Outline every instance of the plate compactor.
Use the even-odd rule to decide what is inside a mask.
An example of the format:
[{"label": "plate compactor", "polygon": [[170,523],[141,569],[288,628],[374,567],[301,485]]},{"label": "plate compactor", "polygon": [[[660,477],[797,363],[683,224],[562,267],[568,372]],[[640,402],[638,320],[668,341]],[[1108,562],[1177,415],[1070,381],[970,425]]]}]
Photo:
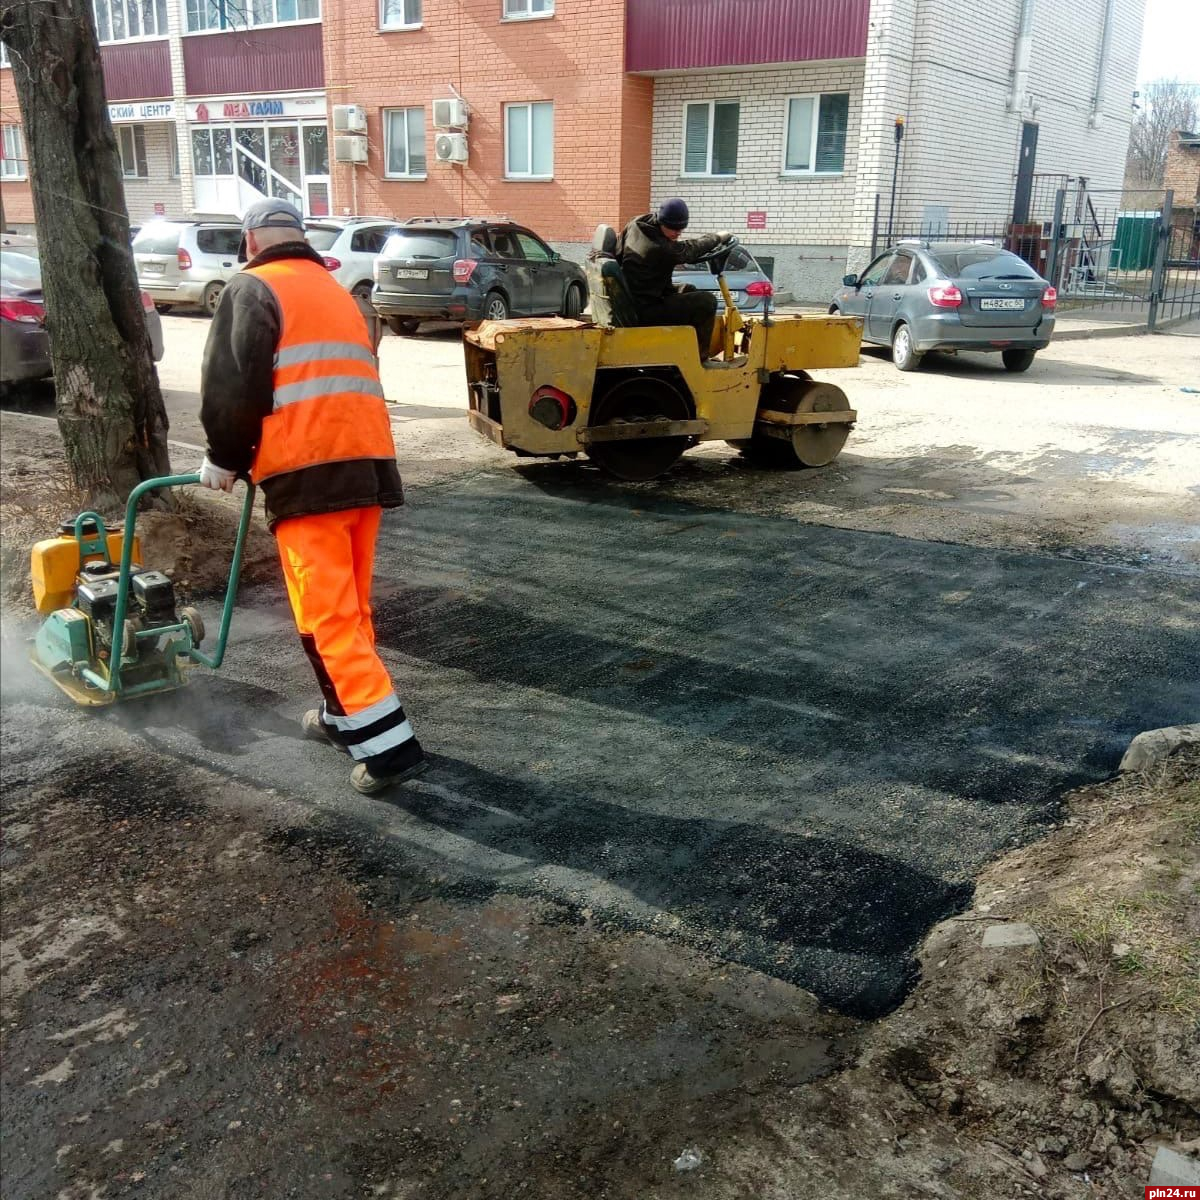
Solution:
[{"label": "plate compactor", "polygon": [[95,706],[178,688],[186,681],[185,670],[195,662],[216,670],[223,660],[254,496],[254,486],[247,484],[229,574],[216,648],[211,657],[198,649],[205,636],[204,622],[195,608],[177,608],[173,582],[166,574],[143,566],[135,524],[137,504],[146,492],[198,483],[198,473],[149,479],[136,486],[129,496],[123,528],[107,531],[100,514],[88,511],[62,523],[59,536],[36,543],[32,552],[31,574],[37,611],[46,616],[33,642],[30,654],[33,665],[80,705]]}]

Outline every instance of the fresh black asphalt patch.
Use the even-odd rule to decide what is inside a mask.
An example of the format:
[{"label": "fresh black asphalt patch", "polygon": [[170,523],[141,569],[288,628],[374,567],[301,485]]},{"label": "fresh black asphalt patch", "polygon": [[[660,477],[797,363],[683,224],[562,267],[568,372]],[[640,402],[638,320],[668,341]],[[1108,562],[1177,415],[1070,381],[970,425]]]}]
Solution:
[{"label": "fresh black asphalt patch", "polygon": [[591,915],[641,927],[801,985],[848,1014],[873,1016],[896,1006],[915,977],[914,948],[931,923],[966,905],[980,864],[1033,835],[1065,788],[1110,774],[1130,737],[1142,729],[1194,719],[1200,707],[1200,587],[1195,579],[1042,556],[915,541],[665,502],[650,489],[607,489],[581,470],[578,481],[543,486],[513,471],[485,474],[447,486],[414,490],[406,511],[386,521],[378,556],[377,639],[436,769],[383,802],[355,797],[345,784],[346,759],[300,738],[295,722],[316,689],[278,602],[251,601],[236,617],[226,669],[179,694],[103,716],[137,730],[155,747],[319,806],[328,838],[355,845],[376,874],[411,872],[461,894],[550,894]]}]

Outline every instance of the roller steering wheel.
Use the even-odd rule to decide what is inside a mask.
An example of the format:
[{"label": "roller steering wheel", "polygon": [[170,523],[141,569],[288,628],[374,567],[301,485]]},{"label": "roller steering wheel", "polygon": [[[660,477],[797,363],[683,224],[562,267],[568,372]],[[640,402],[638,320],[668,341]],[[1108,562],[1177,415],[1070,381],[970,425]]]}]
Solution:
[{"label": "roller steering wheel", "polygon": [[712,274],[719,275],[723,273],[726,267],[728,258],[733,249],[740,244],[739,239],[735,236],[731,236],[728,240],[721,243],[706,254],[699,257],[696,261],[707,264]]}]

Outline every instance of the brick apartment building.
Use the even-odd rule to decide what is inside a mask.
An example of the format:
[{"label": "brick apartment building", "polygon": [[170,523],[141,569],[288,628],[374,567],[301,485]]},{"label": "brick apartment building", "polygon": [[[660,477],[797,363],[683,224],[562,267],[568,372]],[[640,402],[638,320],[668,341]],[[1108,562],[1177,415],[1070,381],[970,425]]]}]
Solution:
[{"label": "brick apartment building", "polygon": [[[258,194],[284,195],[310,213],[505,215],[529,224],[568,255],[580,258],[598,222],[618,224],[671,194],[688,199],[695,229],[732,229],[771,262],[778,287],[805,299],[826,297],[847,267],[866,261],[878,204],[890,211],[895,168],[895,220],[936,229],[967,218],[1002,219],[1020,211],[1034,175],[1085,176],[1093,188],[1120,188],[1145,0],[872,0],[255,0],[253,27],[237,26],[228,0],[144,0],[139,10],[151,28],[131,31],[118,21],[119,0],[94,0],[112,114],[120,140],[132,220],[192,209],[238,213]],[[10,71],[0,69],[0,123],[5,125],[0,185],[10,225],[31,219]],[[333,114],[348,105],[363,110],[366,131],[335,132]],[[435,101],[462,100],[464,123],[435,128]],[[897,116],[906,122],[898,156],[893,135]]]},{"label": "brick apartment building", "polygon": [[[597,223],[637,214],[648,206],[653,80],[626,74],[624,6],[619,0],[452,0],[325,0],[325,69],[330,105],[361,105],[367,113],[367,163],[335,165],[334,189],[337,205],[347,211],[396,215],[506,215],[529,225],[562,248],[577,250],[590,241]],[[465,163],[437,161],[437,129],[432,125],[434,100],[457,98],[467,105]]]},{"label": "brick apartment building", "polygon": [[[117,137],[131,222],[138,225],[156,216],[190,212],[240,213],[251,200],[264,193],[284,196],[311,212],[329,212],[331,202],[328,135],[318,0],[256,0],[252,7],[229,0],[92,0],[110,114]],[[0,119],[4,156],[0,164],[0,195],[9,227],[31,226],[33,216],[20,116],[7,52],[0,57]],[[244,12],[253,13],[251,27],[244,25]]]},{"label": "brick apartment building", "polygon": [[[845,269],[866,264],[878,198],[884,222],[890,209],[894,167],[896,225],[950,228],[967,220],[1003,220],[1019,209],[1018,192],[1037,175],[1085,176],[1094,189],[1121,187],[1145,0],[933,0],[698,0],[688,5],[688,28],[680,34],[677,4],[630,0],[627,68],[655,78],[652,190],[655,197],[675,192],[689,199],[697,226],[733,229],[761,255],[773,257],[776,284],[806,298],[827,297]],[[895,118],[904,118],[904,132],[896,155]]]}]

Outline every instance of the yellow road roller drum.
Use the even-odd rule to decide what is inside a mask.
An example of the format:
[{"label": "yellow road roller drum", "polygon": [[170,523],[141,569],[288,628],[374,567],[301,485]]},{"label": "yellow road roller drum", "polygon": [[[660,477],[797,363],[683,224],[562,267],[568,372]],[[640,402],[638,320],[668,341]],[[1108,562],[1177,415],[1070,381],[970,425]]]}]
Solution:
[{"label": "yellow road roller drum", "polygon": [[838,456],[858,415],[839,386],[812,379],[808,371],[857,366],[862,329],[859,319],[824,315],[742,317],[721,274],[732,243],[724,243],[709,259],[726,303],[713,335],[712,356],[702,362],[692,327],[636,327],[633,309],[613,252],[616,239],[612,228],[601,226],[587,266],[593,321],[549,318],[484,322],[464,335],[471,424],[478,432],[519,455],[559,457],[586,453],[601,469],[622,480],[645,481],[665,473],[688,447],[700,441],[724,440],[766,465],[824,467]]}]

